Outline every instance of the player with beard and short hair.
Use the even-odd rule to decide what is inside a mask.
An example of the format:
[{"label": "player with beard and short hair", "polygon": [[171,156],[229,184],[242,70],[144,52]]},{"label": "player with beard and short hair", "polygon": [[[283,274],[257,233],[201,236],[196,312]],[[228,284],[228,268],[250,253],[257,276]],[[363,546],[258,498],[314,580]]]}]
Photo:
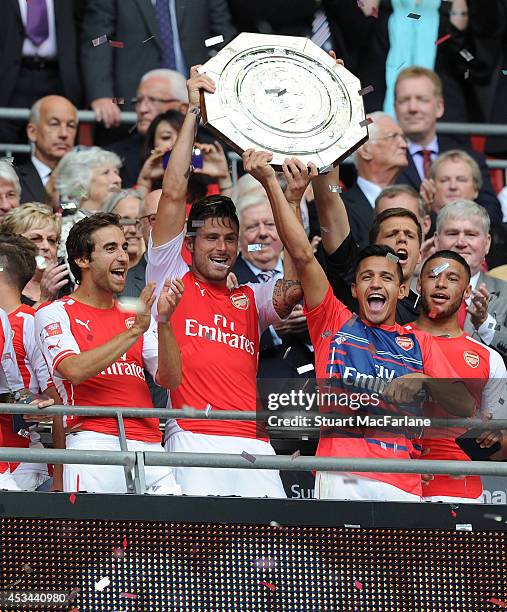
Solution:
[{"label": "player with beard and short hair", "polygon": [[[244,168],[263,184],[269,196],[279,236],[293,259],[303,288],[306,314],[311,340],[314,347],[317,380],[339,389],[345,394],[350,390],[368,392],[379,388],[376,399],[366,408],[379,407],[383,414],[401,414],[395,404],[409,404],[423,390],[438,398],[451,413],[467,416],[473,411],[473,401],[465,386],[456,380],[438,381],[437,376],[455,379],[455,372],[433,338],[428,334],[409,326],[402,327],[395,322],[397,301],[405,294],[404,274],[394,250],[384,245],[372,245],[360,252],[351,291],[358,304],[358,318],[334,296],[326,275],[316,259],[303,227],[287,202],[274,196],[276,177],[270,163],[273,154],[248,150],[243,155]],[[316,455],[335,457],[416,459],[420,451],[416,440],[405,430],[397,432],[370,426],[361,431],[353,428],[338,426],[329,431],[322,430]],[[370,473],[353,475],[330,472],[317,472],[316,493],[317,498],[421,501],[422,489],[420,475]],[[418,408],[407,405],[406,410],[418,413]]]},{"label": "player with beard and short hair", "polygon": [[[271,324],[278,324],[289,315],[302,296],[301,287],[289,256],[284,260],[284,278],[243,285],[228,290],[227,278],[238,256],[239,223],[232,199],[222,195],[203,198],[192,205],[185,230],[186,199],[192,160],[192,149],[200,114],[200,90],[215,92],[215,85],[210,78],[193,67],[188,84],[189,108],[173,149],[163,182],[163,188],[147,251],[147,280],[155,282],[158,290],[167,276],[181,276],[185,287],[184,296],[175,314],[173,326],[182,355],[182,383],[170,393],[173,408],[179,409],[188,406],[201,410],[225,410],[254,411],[257,405],[256,382],[260,336]],[[170,452],[203,452],[240,454],[244,451],[252,455],[275,454],[266,434],[258,429],[254,421],[198,419],[178,419],[169,421],[166,427],[166,449]],[[181,467],[174,471],[184,494],[286,497],[278,471]],[[311,177],[310,170],[291,163],[294,174],[300,177],[305,189]],[[183,242],[191,254],[190,270],[181,255]],[[277,182],[277,196],[286,201]],[[253,248],[262,249],[257,243]]]},{"label": "player with beard and short hair", "polygon": [[[470,267],[462,256],[452,251],[441,250],[429,257],[423,265],[418,283],[422,312],[413,326],[432,335],[445,354],[452,355],[452,364],[459,377],[468,380],[467,385],[475,400],[477,416],[484,419],[497,418],[507,418],[506,411],[500,399],[505,391],[507,372],[501,356],[494,350],[468,336],[459,325],[458,314],[462,304],[471,294],[470,278],[471,274]],[[433,475],[423,487],[423,498],[427,501],[460,502],[480,502],[482,493],[482,483],[479,476],[453,477],[446,475]],[[426,436],[422,441],[423,459],[440,460],[470,460],[469,456],[456,444],[455,439],[467,430],[456,428],[438,430],[433,428],[426,431]],[[483,448],[491,447],[497,440],[502,441],[502,433],[498,429],[494,432],[485,431],[475,440]],[[426,414],[435,417],[447,418],[448,414],[437,402],[427,405]],[[504,451],[500,450],[490,458],[505,459]]]}]

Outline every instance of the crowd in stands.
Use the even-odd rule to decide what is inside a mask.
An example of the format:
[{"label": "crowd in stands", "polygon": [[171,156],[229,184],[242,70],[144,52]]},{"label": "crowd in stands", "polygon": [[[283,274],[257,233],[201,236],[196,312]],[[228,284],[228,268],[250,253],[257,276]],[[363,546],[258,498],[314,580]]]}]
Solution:
[{"label": "crowd in stands", "polygon": [[[488,167],[486,155],[507,155],[506,137],[489,138],[479,147],[469,139],[437,133],[438,120],[503,123],[507,107],[502,61],[507,50],[507,0],[492,0],[486,12],[477,0],[406,2],[395,0],[310,0],[245,3],[238,0],[120,2],[116,0],[14,0],[0,7],[0,68],[4,76],[0,107],[30,108],[29,123],[0,118],[0,144],[31,144],[31,154],[0,159],[0,401],[70,405],[194,408],[201,410],[257,410],[268,392],[279,394],[317,379],[344,396],[363,391],[377,414],[507,418],[507,190]],[[335,54],[374,91],[363,97],[370,121],[368,140],[355,151],[353,170],[344,164],[320,175],[315,166],[288,157],[281,172],[274,172],[269,152],[246,150],[239,173],[232,173],[227,149],[201,124],[201,92],[215,93],[215,82],[195,69],[221,47],[206,47],[205,39],[222,34],[225,45],[240,31],[308,36]],[[161,437],[159,419],[125,418],[125,432],[130,450],[227,453],[251,456],[291,452],[300,447],[317,456],[472,460],[456,440],[466,430],[420,432],[337,426],[321,429],[319,444],[275,440],[255,422],[170,418]],[[320,498],[420,501],[480,501],[482,490],[480,477],[316,472],[315,495]],[[285,497],[278,471],[151,467],[145,469],[147,493]],[[42,409],[38,417],[0,415],[0,446],[40,448],[40,424],[50,421],[54,448],[121,450],[116,420],[102,417],[46,417]],[[124,469],[112,466],[17,464],[0,462],[0,489],[125,492]],[[493,428],[478,435],[474,444],[494,461],[507,459],[507,436]],[[92,108],[97,120],[93,132],[78,123],[78,109]],[[138,121],[128,129],[119,122],[123,110],[134,110]],[[408,3],[417,17],[407,17]]]}]

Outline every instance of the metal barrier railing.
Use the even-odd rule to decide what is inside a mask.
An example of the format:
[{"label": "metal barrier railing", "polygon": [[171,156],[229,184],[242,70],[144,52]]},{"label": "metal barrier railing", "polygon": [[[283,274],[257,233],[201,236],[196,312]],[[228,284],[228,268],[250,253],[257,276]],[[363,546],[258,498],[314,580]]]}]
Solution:
[{"label": "metal barrier railing", "polygon": [[[297,457],[254,455],[255,459],[246,459],[241,455],[216,453],[150,452],[129,451],[122,417],[194,418],[216,420],[254,420],[270,412],[238,411],[207,411],[186,407],[180,410],[92,406],[53,406],[43,409],[25,405],[0,403],[0,414],[32,414],[49,416],[68,414],[87,416],[98,415],[117,418],[121,451],[108,451],[48,449],[0,448],[0,461],[17,461],[34,463],[111,465],[124,466],[127,491],[141,494],[146,492],[145,466],[155,466],[253,469],[300,471],[310,471],[367,472],[417,474],[421,473],[454,475],[458,476],[475,475],[507,476],[507,462],[414,460],[314,457]],[[431,419],[432,425],[489,429],[507,429],[507,420],[500,419],[486,422],[475,419]]]}]

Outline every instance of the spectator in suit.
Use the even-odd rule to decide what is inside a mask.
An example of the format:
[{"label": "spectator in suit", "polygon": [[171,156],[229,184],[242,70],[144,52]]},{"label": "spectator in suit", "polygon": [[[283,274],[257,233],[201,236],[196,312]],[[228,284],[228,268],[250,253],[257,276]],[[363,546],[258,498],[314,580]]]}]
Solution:
[{"label": "spectator in suit", "polygon": [[[203,42],[214,35],[223,35],[226,44],[235,36],[236,31],[232,24],[226,0],[193,0],[189,2],[161,0],[87,0],[82,26],[81,43],[81,56],[86,96],[99,121],[103,122],[106,128],[119,125],[119,107],[111,102],[113,98],[125,98],[125,111],[135,108],[130,101],[134,96],[142,75],[157,68],[167,68],[176,70],[187,77],[190,66],[204,63],[218,47],[207,48]],[[108,39],[122,42],[125,46],[120,49],[112,47],[107,43],[94,46],[92,41],[102,35],[107,35]]]},{"label": "spectator in suit", "polygon": [[136,131],[132,134],[113,144],[107,148],[119,155],[123,162],[122,173],[123,184],[128,187],[133,186],[137,181],[146,156],[145,143],[151,123],[161,114],[170,111],[186,112],[188,104],[188,97],[185,78],[175,70],[159,69],[148,72],[142,77],[137,90],[137,94],[133,101],[137,116]]},{"label": "spectator in suit", "polygon": [[[30,107],[39,99],[52,94],[63,95],[78,107],[82,102],[82,90],[78,56],[78,43],[77,28],[85,0],[5,0],[1,2],[0,15],[0,73],[2,77],[2,86],[0,90],[0,107]],[[24,122],[0,121],[0,142],[9,143],[26,143],[26,134]]]},{"label": "spectator in suit", "polygon": [[[155,221],[158,205],[162,190],[160,189],[148,194],[141,203],[141,208],[139,217],[140,225],[140,229],[144,244],[147,245],[152,227]],[[141,292],[146,285],[146,265],[147,267],[146,253],[144,252],[139,261],[135,266],[129,267],[124,290],[120,297],[138,298]],[[154,407],[166,407],[168,397],[167,390],[157,385],[147,370],[144,370]]]},{"label": "spectator in suit", "polygon": [[27,130],[28,138],[32,145],[33,149],[30,161],[21,165],[16,168],[21,184],[21,203],[33,201],[44,202],[46,198],[45,186],[49,180],[51,174],[63,157],[74,147],[78,126],[77,108],[66,98],[59,96],[47,96],[37,101],[32,107]]},{"label": "spectator in suit", "polygon": [[431,220],[425,200],[421,196],[417,191],[408,185],[393,185],[383,189],[377,197],[375,201],[375,217],[388,209],[395,208],[402,208],[411,211],[417,218],[422,230],[423,240],[431,227]]},{"label": "spectator in suit", "polygon": [[131,189],[114,193],[107,199],[103,208],[102,212],[112,212],[120,216],[120,222],[126,239],[128,244],[127,252],[129,257],[129,269],[133,268],[139,263],[145,252],[145,244],[141,230],[140,212],[143,200],[143,194],[139,191]]},{"label": "spectator in suit", "polygon": [[442,92],[442,82],[436,73],[425,68],[415,66],[403,70],[397,77],[395,89],[395,108],[398,121],[408,141],[408,167],[398,175],[397,182],[408,184],[419,190],[422,180],[428,177],[431,164],[440,153],[457,148],[464,150],[477,162],[481,170],[482,182],[478,200],[487,211],[493,224],[502,221],[500,205],[492,186],[486,161],[483,155],[458,144],[448,136],[436,134],[436,124],[444,112],[444,102]]},{"label": "spectator in suit", "polygon": [[21,188],[19,179],[14,168],[11,163],[6,160],[0,160],[0,222],[10,210],[18,207],[20,203]]},{"label": "spectator in suit", "polygon": [[357,184],[348,191],[343,193],[343,200],[347,208],[352,235],[361,248],[369,245],[369,232],[373,224],[375,200],[383,188],[393,184],[399,174],[407,165],[406,142],[402,130],[386,113],[376,112],[368,116],[374,120],[369,128],[370,139],[357,150],[354,158],[358,175]]},{"label": "spectator in suit", "polygon": [[470,284],[473,290],[471,297],[466,301],[467,309],[462,312],[461,324],[466,332],[498,351],[506,361],[507,357],[507,282],[488,276],[483,272],[482,267],[491,245],[490,226],[490,219],[483,207],[472,201],[466,200],[458,200],[443,207],[437,216],[436,227],[436,250],[447,249],[461,254],[469,265],[471,270]]}]

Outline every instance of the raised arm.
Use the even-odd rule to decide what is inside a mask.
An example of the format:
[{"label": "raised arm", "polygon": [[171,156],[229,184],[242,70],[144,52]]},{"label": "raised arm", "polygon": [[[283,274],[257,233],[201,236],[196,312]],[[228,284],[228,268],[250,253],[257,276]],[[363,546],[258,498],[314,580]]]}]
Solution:
[{"label": "raised arm", "polygon": [[347,212],[343,201],[338,191],[339,181],[339,168],[338,166],[327,174],[319,175],[313,179],[312,183],[321,231],[322,244],[326,254],[330,255],[334,253],[348,236],[350,232],[350,227]]},{"label": "raised arm", "polygon": [[293,262],[303,289],[306,304],[308,309],[312,309],[318,306],[324,299],[329,286],[326,276],[314,256],[313,249],[309,242],[303,227],[285,197],[270,163],[273,154],[263,151],[259,152],[249,149],[243,155],[244,168],[261,183],[266,191],[270,202],[279,236]]},{"label": "raised arm", "polygon": [[192,152],[196,133],[200,117],[200,90],[204,89],[212,94],[215,90],[215,85],[209,77],[198,73],[198,65],[191,68],[191,77],[187,83],[189,99],[189,106],[184,122],[172,151],[168,165],[164,175],[162,190],[155,222],[152,231],[152,240],[155,247],[169,242],[182,231],[185,223],[187,191],[191,168]]}]

